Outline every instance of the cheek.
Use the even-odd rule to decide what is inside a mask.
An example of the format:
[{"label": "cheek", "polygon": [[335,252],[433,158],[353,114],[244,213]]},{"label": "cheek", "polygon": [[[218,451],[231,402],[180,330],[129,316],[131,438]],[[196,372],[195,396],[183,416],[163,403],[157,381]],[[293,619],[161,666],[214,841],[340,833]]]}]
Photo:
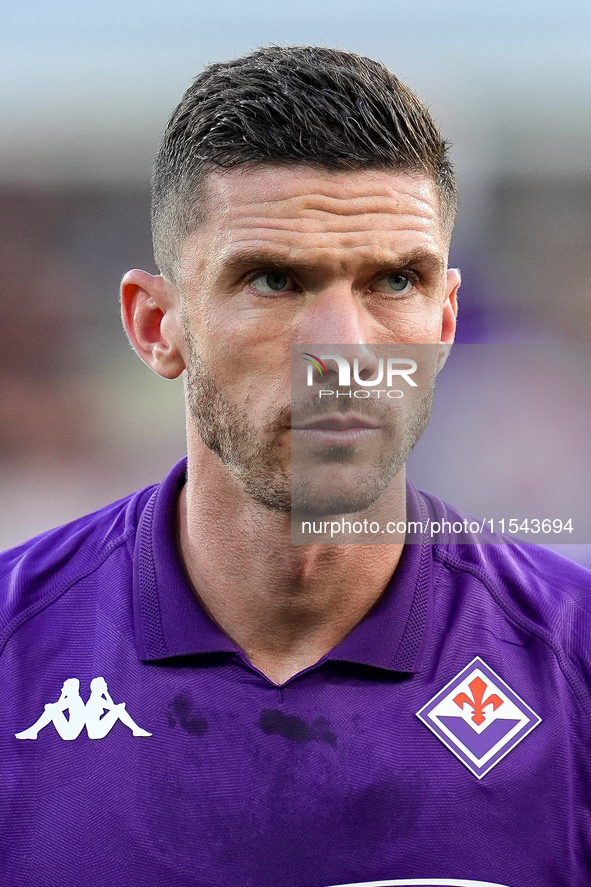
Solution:
[{"label": "cheek", "polygon": [[217,386],[231,400],[246,409],[252,416],[267,414],[270,409],[283,408],[290,399],[291,373],[291,351],[288,344],[279,338],[272,339],[258,327],[252,330],[243,324],[227,323],[208,330],[208,335],[201,335],[200,355],[207,373],[212,376]]},{"label": "cheek", "polygon": [[290,325],[286,318],[277,317],[278,312],[271,308],[263,311],[240,305],[236,299],[228,302],[190,319],[195,332],[193,337],[202,359],[219,384],[225,383],[242,387],[261,389],[264,380],[266,386],[274,378],[286,378],[289,387],[290,351]]},{"label": "cheek", "polygon": [[413,343],[438,343],[441,337],[443,310],[443,306],[438,300],[424,298],[419,301],[395,311],[388,316],[384,316],[381,322],[392,334],[393,341]]}]

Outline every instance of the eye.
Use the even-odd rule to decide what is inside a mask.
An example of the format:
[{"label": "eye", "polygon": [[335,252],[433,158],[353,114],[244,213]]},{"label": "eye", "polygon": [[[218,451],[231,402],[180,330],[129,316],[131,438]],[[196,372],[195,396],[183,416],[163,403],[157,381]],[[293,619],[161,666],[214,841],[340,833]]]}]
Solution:
[{"label": "eye", "polygon": [[372,291],[386,294],[405,295],[411,290],[413,283],[408,275],[398,273],[394,273],[381,278],[371,287]]},{"label": "eye", "polygon": [[288,290],[292,284],[291,278],[287,274],[280,272],[269,272],[260,274],[250,279],[250,285],[256,290],[261,293],[279,293]]}]

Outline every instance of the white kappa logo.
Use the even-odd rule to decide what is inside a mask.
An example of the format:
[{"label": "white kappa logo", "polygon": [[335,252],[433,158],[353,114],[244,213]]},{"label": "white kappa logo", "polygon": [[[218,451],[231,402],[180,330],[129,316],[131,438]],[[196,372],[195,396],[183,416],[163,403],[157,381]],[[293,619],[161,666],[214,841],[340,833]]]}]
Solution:
[{"label": "white kappa logo", "polygon": [[109,693],[106,680],[102,677],[95,677],[90,684],[90,696],[85,705],[80,695],[80,681],[76,678],[70,678],[64,681],[58,702],[45,704],[43,712],[36,722],[26,730],[15,734],[15,738],[36,740],[40,731],[52,723],[62,740],[75,740],[85,726],[89,739],[100,739],[106,736],[118,720],[130,729],[134,736],[146,737],[153,735],[139,727],[126,710],[126,703],[115,703]]}]

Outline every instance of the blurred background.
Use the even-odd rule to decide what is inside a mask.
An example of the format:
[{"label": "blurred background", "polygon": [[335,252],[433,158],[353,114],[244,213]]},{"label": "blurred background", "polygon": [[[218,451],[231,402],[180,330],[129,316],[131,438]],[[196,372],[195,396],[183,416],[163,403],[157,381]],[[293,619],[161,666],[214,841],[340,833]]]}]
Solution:
[{"label": "blurred background", "polygon": [[[586,0],[494,0],[324,0],[263,0],[74,2],[70,0],[1,1],[0,6],[0,307],[0,547],[6,547],[159,479],[185,451],[181,384],[158,379],[132,355],[118,320],[118,283],[130,266],[154,271],[149,230],[149,182],[152,159],[167,118],[193,77],[209,62],[227,59],[267,43],[308,43],[342,47],[381,59],[425,100],[453,147],[462,196],[450,262],[463,270],[459,342],[591,346],[591,4]],[[463,482],[467,458],[438,465],[460,435],[470,439],[475,471],[482,473],[488,440],[482,406],[446,424],[437,417],[431,450],[417,452],[416,477],[461,506],[484,513],[487,504],[469,496],[473,481]],[[591,476],[586,464],[589,447],[574,423],[581,460],[575,465],[557,463],[587,502]],[[584,358],[577,391],[564,393],[572,415],[588,409],[588,360]],[[551,434],[555,417],[548,406],[533,434]],[[561,550],[591,565],[591,544]],[[469,395],[452,384],[442,405],[458,400]],[[466,377],[465,365],[449,362],[449,379]],[[544,483],[544,469],[523,486],[538,490]],[[519,406],[510,419],[513,424],[531,423]],[[520,441],[524,465],[531,466],[529,445]],[[458,423],[470,429],[458,436]]]}]

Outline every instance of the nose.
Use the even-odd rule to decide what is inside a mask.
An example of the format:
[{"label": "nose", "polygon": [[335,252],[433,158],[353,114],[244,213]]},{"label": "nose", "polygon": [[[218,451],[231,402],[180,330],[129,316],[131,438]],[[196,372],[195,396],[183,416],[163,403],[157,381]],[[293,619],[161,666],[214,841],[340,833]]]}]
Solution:
[{"label": "nose", "polygon": [[346,287],[334,287],[314,295],[304,306],[298,320],[298,339],[311,344],[354,345],[368,341],[370,331],[370,319],[361,301]]},{"label": "nose", "polygon": [[317,295],[306,304],[299,319],[296,339],[302,344],[313,346],[323,345],[328,346],[338,346],[338,354],[347,359],[352,366],[355,358],[358,362],[359,377],[364,380],[372,378],[378,372],[378,359],[367,343],[371,341],[371,319],[363,305],[350,290],[335,288]]}]

